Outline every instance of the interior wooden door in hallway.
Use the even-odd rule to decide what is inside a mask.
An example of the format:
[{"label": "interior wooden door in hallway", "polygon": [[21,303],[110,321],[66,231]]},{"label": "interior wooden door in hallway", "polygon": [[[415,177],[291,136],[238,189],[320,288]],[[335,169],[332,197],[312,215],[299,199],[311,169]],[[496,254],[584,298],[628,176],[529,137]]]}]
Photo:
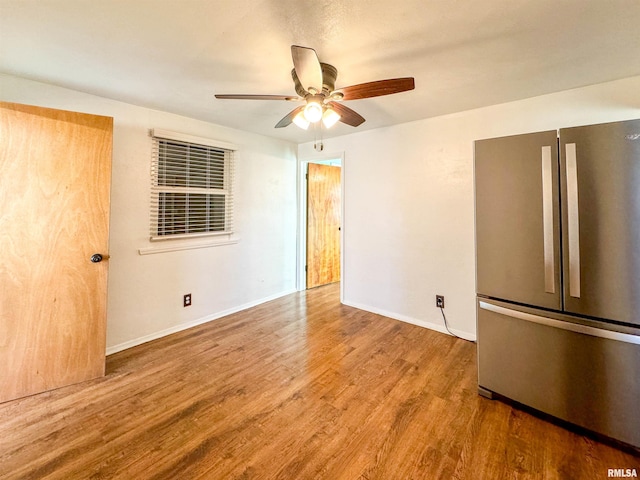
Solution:
[{"label": "interior wooden door in hallway", "polygon": [[307,288],[311,288],[340,281],[340,239],[341,217],[341,167],[319,164],[309,163],[307,178]]},{"label": "interior wooden door in hallway", "polygon": [[0,255],[0,402],[79,382],[104,375],[105,363],[107,265],[113,118],[0,102]]}]

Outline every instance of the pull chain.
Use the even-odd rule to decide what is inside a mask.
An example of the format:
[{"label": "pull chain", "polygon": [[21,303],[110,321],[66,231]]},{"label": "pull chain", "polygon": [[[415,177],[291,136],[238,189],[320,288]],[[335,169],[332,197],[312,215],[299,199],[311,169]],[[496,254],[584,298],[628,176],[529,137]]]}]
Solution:
[{"label": "pull chain", "polygon": [[[322,122],[316,122],[313,127],[314,129],[314,150],[318,151],[319,152],[323,151],[324,147],[322,139]],[[320,138],[318,142],[318,139],[318,130],[320,133]]]}]

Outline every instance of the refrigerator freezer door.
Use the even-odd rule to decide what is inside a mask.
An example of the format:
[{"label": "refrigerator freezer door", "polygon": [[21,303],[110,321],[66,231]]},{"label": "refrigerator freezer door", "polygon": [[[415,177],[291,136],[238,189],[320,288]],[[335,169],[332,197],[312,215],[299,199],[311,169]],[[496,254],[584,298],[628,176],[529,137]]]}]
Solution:
[{"label": "refrigerator freezer door", "polygon": [[640,239],[640,120],[560,129],[560,166],[562,190],[563,259],[565,276],[564,305],[566,311],[587,316],[640,325]]},{"label": "refrigerator freezer door", "polygon": [[568,322],[565,315],[549,316],[548,312],[517,307],[501,302],[495,302],[479,299],[478,306],[478,372],[479,386],[546,413],[640,448],[640,411],[637,406],[640,395],[640,329],[620,329],[613,331],[603,327],[603,322]]},{"label": "refrigerator freezer door", "polygon": [[556,130],[539,133],[475,141],[475,186],[477,269],[477,291],[479,295],[559,310],[561,309],[560,234],[558,160]]}]

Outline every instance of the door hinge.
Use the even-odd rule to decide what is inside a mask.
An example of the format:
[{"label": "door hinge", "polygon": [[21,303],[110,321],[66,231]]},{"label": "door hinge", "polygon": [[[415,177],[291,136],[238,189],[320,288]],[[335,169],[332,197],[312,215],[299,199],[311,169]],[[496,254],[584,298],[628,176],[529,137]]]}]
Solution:
[{"label": "door hinge", "polygon": [[305,266],[305,272],[309,271],[308,270],[308,266],[306,264]]}]

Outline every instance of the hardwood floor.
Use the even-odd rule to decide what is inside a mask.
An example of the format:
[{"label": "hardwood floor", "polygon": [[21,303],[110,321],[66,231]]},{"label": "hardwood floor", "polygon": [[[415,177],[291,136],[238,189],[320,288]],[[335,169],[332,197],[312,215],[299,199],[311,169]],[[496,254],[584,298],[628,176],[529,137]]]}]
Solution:
[{"label": "hardwood floor", "polygon": [[345,479],[606,479],[610,468],[640,468],[638,457],[537,418],[502,402],[488,400],[477,395],[475,344],[339,304],[337,284],[296,294],[107,357],[107,377],[0,405],[0,479]]}]

